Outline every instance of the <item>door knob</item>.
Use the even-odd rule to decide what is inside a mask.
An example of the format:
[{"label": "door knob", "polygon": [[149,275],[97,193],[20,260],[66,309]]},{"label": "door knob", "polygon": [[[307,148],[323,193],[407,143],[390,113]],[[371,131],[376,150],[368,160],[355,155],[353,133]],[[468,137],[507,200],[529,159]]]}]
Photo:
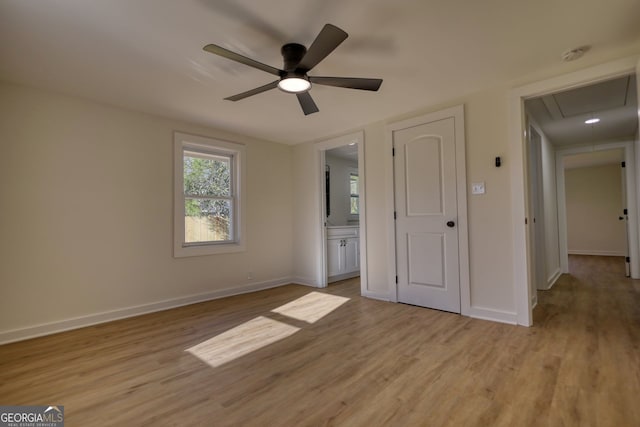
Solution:
[{"label": "door knob", "polygon": [[453,221],[449,221],[446,223],[447,227],[452,228],[455,226],[455,222]]}]

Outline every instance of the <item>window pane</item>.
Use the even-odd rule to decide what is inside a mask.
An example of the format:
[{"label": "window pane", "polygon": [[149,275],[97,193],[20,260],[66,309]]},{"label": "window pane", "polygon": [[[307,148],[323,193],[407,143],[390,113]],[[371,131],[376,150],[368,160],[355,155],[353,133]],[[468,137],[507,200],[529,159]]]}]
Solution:
[{"label": "window pane", "polygon": [[184,190],[186,195],[213,196],[231,196],[231,177],[230,158],[222,156],[204,155],[194,153],[184,152]]},{"label": "window pane", "polygon": [[351,197],[350,200],[350,214],[358,214],[359,212],[359,198],[357,197]]},{"label": "window pane", "polygon": [[357,195],[359,194],[358,183],[358,175],[352,174],[350,176],[350,191],[351,195]]},{"label": "window pane", "polygon": [[232,240],[231,200],[209,200],[185,198],[185,243],[227,241]]}]

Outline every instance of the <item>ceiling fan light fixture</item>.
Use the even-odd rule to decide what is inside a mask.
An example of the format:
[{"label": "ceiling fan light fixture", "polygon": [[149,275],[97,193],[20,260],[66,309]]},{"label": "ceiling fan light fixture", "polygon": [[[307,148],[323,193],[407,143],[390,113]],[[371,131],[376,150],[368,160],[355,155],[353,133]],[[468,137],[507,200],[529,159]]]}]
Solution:
[{"label": "ceiling fan light fixture", "polygon": [[299,77],[286,77],[281,79],[278,83],[278,88],[285,92],[292,93],[300,93],[308,91],[311,87],[311,83],[307,79]]}]

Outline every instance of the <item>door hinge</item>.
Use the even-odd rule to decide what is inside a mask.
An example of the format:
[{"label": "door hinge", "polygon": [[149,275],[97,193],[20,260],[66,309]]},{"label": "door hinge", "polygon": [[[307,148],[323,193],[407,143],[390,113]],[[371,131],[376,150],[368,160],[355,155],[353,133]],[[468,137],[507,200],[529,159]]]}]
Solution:
[{"label": "door hinge", "polygon": [[392,148],[392,156],[395,156],[395,148]]},{"label": "door hinge", "polygon": [[624,216],[625,215],[628,215],[628,210],[626,207],[623,211]]},{"label": "door hinge", "polygon": [[528,223],[528,219],[526,217],[525,219],[525,225],[529,224]]},{"label": "door hinge", "polygon": [[393,216],[394,216],[394,220],[397,220],[397,213],[395,210]]},{"label": "door hinge", "polygon": [[621,162],[621,167],[624,168],[626,167],[626,162],[624,161]]},{"label": "door hinge", "polygon": [[398,277],[396,274],[395,278],[395,282],[397,285],[398,281]]},{"label": "door hinge", "polygon": [[630,263],[630,257],[626,257],[626,259],[625,259],[627,263]]}]

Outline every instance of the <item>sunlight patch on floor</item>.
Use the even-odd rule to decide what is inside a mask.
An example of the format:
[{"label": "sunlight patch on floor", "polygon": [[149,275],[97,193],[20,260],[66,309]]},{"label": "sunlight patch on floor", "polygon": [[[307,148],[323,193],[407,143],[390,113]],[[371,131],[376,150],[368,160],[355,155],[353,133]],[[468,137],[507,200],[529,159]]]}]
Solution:
[{"label": "sunlight patch on floor", "polygon": [[310,323],[314,323],[347,302],[349,298],[316,292],[312,292],[304,296],[272,310],[272,312]]},{"label": "sunlight patch on floor", "polygon": [[297,332],[300,328],[265,317],[259,316],[210,339],[185,350],[212,367],[216,367],[283,339]]}]

